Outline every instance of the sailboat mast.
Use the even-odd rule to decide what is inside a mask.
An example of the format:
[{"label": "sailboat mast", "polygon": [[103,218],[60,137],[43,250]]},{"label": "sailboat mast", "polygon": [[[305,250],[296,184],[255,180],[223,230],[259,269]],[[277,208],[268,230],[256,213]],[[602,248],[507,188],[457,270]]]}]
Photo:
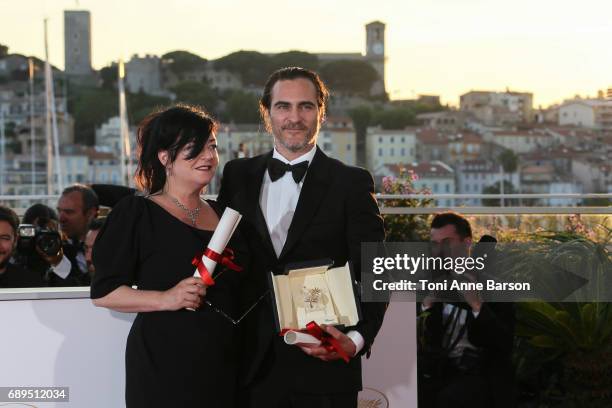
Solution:
[{"label": "sailboat mast", "polygon": [[53,185],[53,155],[51,135],[52,132],[51,127],[51,97],[50,76],[51,69],[48,56],[47,24],[46,17],[44,20],[44,35],[45,57],[45,90],[46,112],[45,125],[46,147],[47,186],[47,194],[51,196],[54,192]]},{"label": "sailboat mast", "polygon": [[34,111],[34,66],[33,59],[29,57],[28,61],[29,75],[29,97],[30,119],[30,142],[31,164],[31,194],[34,195],[35,193],[36,176],[35,159],[35,134]]}]

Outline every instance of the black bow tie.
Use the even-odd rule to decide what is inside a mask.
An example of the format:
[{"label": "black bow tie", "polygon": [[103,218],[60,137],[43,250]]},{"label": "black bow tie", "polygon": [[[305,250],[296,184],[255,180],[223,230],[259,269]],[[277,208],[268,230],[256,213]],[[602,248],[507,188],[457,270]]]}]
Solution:
[{"label": "black bow tie", "polygon": [[272,157],[268,162],[268,172],[270,176],[272,182],[274,182],[281,178],[287,171],[291,172],[293,178],[296,183],[299,183],[303,178],[308,168],[308,161],[304,161],[294,165],[290,165]]}]

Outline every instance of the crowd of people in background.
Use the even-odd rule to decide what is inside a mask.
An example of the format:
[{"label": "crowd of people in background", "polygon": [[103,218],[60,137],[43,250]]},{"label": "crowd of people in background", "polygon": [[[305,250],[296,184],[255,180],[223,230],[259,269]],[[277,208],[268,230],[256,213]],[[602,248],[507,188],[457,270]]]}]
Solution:
[{"label": "crowd of people in background", "polygon": [[99,198],[93,188],[82,184],[74,184],[64,189],[58,201],[56,209],[40,203],[34,204],[25,211],[21,220],[13,209],[6,206],[0,206],[0,288],[55,287],[89,286],[94,272],[91,250],[98,232],[104,224],[105,217],[99,217]]}]

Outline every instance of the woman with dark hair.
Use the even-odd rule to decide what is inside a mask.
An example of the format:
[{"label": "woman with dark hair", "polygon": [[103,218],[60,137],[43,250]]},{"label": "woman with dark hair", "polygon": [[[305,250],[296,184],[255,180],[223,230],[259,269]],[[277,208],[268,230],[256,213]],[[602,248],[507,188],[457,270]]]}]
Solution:
[{"label": "woman with dark hair", "polygon": [[[138,313],[128,337],[126,351],[126,407],[234,407],[236,376],[235,326],[219,310],[232,312],[235,307],[235,295],[239,276],[234,271],[225,271],[212,288],[207,288],[199,278],[194,278],[192,260],[205,249],[219,220],[222,209],[213,201],[205,201],[200,198],[203,189],[211,182],[218,164],[215,121],[206,113],[194,106],[179,105],[151,114],[140,124],[138,132],[139,161],[136,178],[145,195],[127,196],[115,205],[98,235],[93,250],[93,260],[96,272],[91,286],[91,296],[95,305],[109,308],[117,311]],[[235,238],[228,245],[237,250]],[[203,303],[204,296],[215,308]]]}]

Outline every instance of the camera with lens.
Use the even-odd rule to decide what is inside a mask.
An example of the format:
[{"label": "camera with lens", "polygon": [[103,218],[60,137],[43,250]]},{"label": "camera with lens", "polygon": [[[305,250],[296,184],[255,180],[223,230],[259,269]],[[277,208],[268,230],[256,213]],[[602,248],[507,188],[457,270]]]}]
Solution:
[{"label": "camera with lens", "polygon": [[19,241],[18,242],[17,250],[21,255],[26,256],[34,255],[37,253],[37,249],[42,253],[48,256],[53,256],[58,254],[62,245],[62,241],[61,236],[58,231],[48,228],[48,220],[44,219],[39,219],[37,225],[27,224],[20,224],[18,228]]}]

